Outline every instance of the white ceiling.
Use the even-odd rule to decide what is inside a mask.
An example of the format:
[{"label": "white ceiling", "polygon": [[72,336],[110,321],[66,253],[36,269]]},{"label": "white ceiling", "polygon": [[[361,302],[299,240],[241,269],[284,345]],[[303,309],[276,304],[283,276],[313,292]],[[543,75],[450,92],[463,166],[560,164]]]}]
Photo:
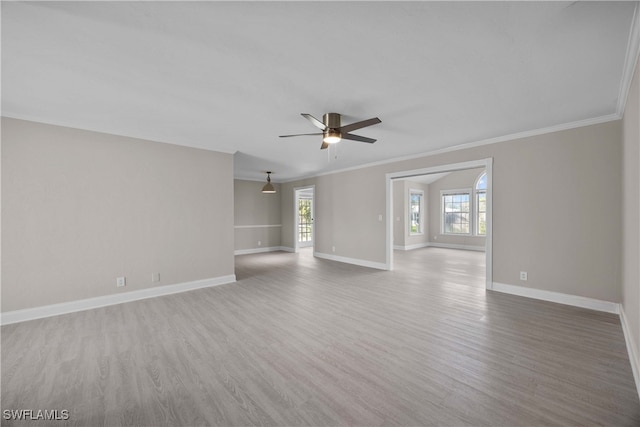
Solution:
[{"label": "white ceiling", "polygon": [[[265,180],[264,170],[272,170],[276,182],[515,133],[616,114],[635,2],[221,2],[2,2],[2,113],[6,116],[235,153],[235,175],[239,178]],[[338,144],[337,153],[319,149],[321,137],[277,138],[280,134],[309,133],[317,130],[299,114],[308,112],[319,118],[328,111],[343,113],[343,124],[378,116],[382,123],[353,133],[379,139],[374,145],[346,140]]]}]

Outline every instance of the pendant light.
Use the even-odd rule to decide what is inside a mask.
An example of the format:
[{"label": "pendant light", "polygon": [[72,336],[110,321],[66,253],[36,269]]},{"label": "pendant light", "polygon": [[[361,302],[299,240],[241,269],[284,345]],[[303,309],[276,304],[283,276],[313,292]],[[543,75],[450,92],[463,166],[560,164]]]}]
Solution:
[{"label": "pendant light", "polygon": [[267,171],[267,182],[262,189],[262,193],[268,194],[272,194],[276,193],[276,191],[274,187],[271,183],[270,174],[272,173],[271,171]]}]

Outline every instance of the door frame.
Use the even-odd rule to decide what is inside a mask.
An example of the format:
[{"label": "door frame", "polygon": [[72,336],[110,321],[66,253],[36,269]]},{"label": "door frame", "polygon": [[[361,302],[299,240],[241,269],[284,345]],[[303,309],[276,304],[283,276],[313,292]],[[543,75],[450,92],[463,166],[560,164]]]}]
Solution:
[{"label": "door frame", "polygon": [[315,216],[316,208],[315,185],[306,185],[308,186],[295,187],[293,188],[294,196],[294,204],[293,208],[294,220],[293,222],[294,226],[293,233],[294,231],[294,252],[298,254],[300,246],[298,239],[298,229],[299,225],[298,216],[299,192],[306,190],[311,190],[312,194],[312,200],[311,204],[312,230],[311,229],[312,237],[312,243],[313,244],[309,245],[315,249]]},{"label": "door frame", "polygon": [[393,220],[394,216],[393,211],[393,180],[403,178],[407,178],[435,173],[447,172],[484,167],[487,174],[487,181],[486,204],[487,209],[485,250],[486,264],[486,289],[490,291],[493,287],[492,276],[492,254],[493,228],[492,219],[493,207],[492,203],[493,183],[492,170],[493,162],[493,158],[487,158],[483,159],[424,168],[390,173],[386,173],[386,213],[387,217],[386,226],[386,270],[393,270]]}]

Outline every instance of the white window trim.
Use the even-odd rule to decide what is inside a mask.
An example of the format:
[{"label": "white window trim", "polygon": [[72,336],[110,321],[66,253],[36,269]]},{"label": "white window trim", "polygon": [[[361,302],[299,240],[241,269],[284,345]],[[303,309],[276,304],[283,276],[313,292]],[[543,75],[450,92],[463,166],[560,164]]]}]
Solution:
[{"label": "white window trim", "polygon": [[448,236],[472,236],[473,230],[473,222],[471,217],[470,220],[471,223],[469,227],[469,233],[446,233],[444,229],[444,211],[445,209],[443,201],[443,195],[468,194],[469,196],[469,215],[473,216],[474,203],[473,196],[473,189],[469,188],[463,188],[461,189],[454,189],[440,190],[440,203],[441,207],[440,214],[440,234]]},{"label": "white window trim", "polygon": [[293,188],[293,203],[291,204],[293,216],[293,226],[292,230],[293,234],[293,252],[298,253],[300,248],[305,246],[301,246],[298,241],[298,231],[299,227],[298,218],[298,199],[303,190],[306,190],[310,193],[312,201],[312,216],[313,220],[312,227],[312,236],[311,245],[314,249],[314,255],[315,253],[315,237],[316,233],[315,224],[316,200],[315,193],[315,184],[311,185],[303,186]]},{"label": "white window trim", "polygon": [[[477,203],[477,197],[479,192],[478,191],[474,189],[473,200],[474,209],[473,232],[473,236],[478,237],[486,237],[486,234],[479,234],[478,230],[479,220],[479,203]],[[485,194],[485,205],[486,203],[486,197],[487,191],[485,190],[480,191]],[[486,216],[486,212],[485,210],[485,214]]]},{"label": "white window trim", "polygon": [[[473,221],[473,236],[478,237],[486,237],[486,234],[482,235],[478,233],[479,218],[479,214],[478,210],[480,205],[477,203],[478,195],[477,185],[482,176],[487,174],[486,170],[478,176],[474,182],[473,191],[474,216]],[[486,199],[487,189],[480,190],[485,193],[485,201]],[[486,207],[486,201],[485,204]],[[486,210],[485,213],[486,216]]]},{"label": "white window trim", "polygon": [[[407,227],[409,236],[415,236],[424,235],[424,221],[425,217],[424,212],[424,191],[417,189],[409,189],[408,196],[408,201],[409,215]],[[411,198],[412,194],[420,194],[420,216],[419,220],[420,228],[419,232],[411,232]]]}]

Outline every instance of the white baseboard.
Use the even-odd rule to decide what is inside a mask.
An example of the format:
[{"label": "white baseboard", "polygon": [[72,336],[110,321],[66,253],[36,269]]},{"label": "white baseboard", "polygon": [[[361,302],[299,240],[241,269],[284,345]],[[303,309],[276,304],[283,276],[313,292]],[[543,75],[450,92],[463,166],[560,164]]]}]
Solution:
[{"label": "white baseboard", "polygon": [[611,313],[620,314],[620,304],[612,302],[600,300],[579,296],[538,289],[493,282],[491,290],[495,291],[515,295],[536,299],[573,306]]},{"label": "white baseboard", "polygon": [[474,251],[478,251],[485,252],[486,250],[485,246],[477,246],[469,245],[453,244],[433,242],[429,242],[427,246],[433,247],[453,249],[469,250]]},{"label": "white baseboard", "polygon": [[12,311],[1,313],[0,324],[4,325],[76,312],[112,305],[177,293],[203,288],[221,285],[235,282],[236,278],[235,273],[231,275],[223,276],[171,285],[167,285],[92,298],[85,299],[25,309]]},{"label": "white baseboard", "polygon": [[628,320],[625,314],[622,304],[620,307],[620,318],[629,358],[635,382],[639,399],[640,397],[640,359],[638,356],[638,352],[640,349],[636,346],[640,343],[635,342],[628,324]]},{"label": "white baseboard", "polygon": [[404,245],[394,245],[393,248],[395,250],[401,250],[406,251],[428,247],[433,247],[453,249],[468,250],[485,252],[485,247],[483,246],[464,245],[458,244],[453,244],[434,242],[424,242],[424,243],[402,246]]},{"label": "white baseboard", "polygon": [[236,250],[234,251],[234,255],[239,255],[254,254],[259,253],[272,252],[281,250],[281,246],[276,246],[272,247],[264,247],[245,249]]},{"label": "white baseboard", "polygon": [[407,251],[422,248],[431,246],[432,245],[428,242],[424,242],[424,243],[402,246],[403,245],[394,245],[393,249],[396,250],[400,250]]},{"label": "white baseboard", "polygon": [[266,247],[246,249],[236,250],[234,251],[234,255],[242,255],[262,253],[270,252],[274,252],[281,251],[294,253],[295,252],[294,248],[290,247],[282,246],[275,246],[271,247]]},{"label": "white baseboard", "polygon": [[345,257],[334,255],[317,252],[314,252],[314,256],[320,258],[340,262],[382,270],[389,270],[388,266],[384,263],[375,262],[366,260]]}]

